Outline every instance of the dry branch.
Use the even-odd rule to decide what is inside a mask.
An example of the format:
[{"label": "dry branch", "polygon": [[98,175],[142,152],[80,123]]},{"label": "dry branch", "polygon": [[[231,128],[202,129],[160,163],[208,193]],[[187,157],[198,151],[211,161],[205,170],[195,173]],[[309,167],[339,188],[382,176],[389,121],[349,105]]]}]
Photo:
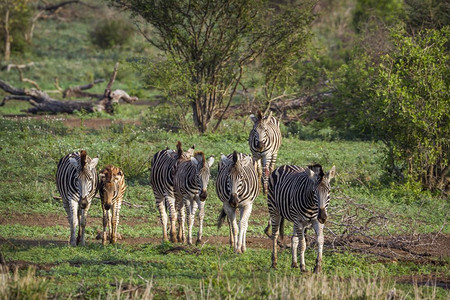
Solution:
[{"label": "dry branch", "polygon": [[118,90],[111,92],[111,88],[115,80],[118,70],[118,63],[116,63],[113,73],[103,95],[99,96],[97,101],[93,102],[89,101],[63,101],[51,98],[47,93],[39,89],[22,89],[14,87],[0,79],[0,88],[12,95],[4,97],[4,98],[0,105],[1,106],[5,105],[6,101],[13,99],[17,100],[28,101],[33,107],[29,108],[26,112],[35,114],[38,113],[49,113],[53,114],[62,113],[73,113],[76,111],[84,111],[90,113],[97,111],[104,111],[111,114],[115,113],[113,104],[118,102],[120,98],[130,103],[138,99],[135,97],[131,97],[125,92],[121,90]]}]

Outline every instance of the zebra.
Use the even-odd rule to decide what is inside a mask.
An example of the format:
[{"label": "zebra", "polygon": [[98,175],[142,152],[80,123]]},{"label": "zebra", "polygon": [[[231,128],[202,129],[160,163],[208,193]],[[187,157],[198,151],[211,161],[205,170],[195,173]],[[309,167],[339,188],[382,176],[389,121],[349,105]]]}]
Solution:
[{"label": "zebra", "polygon": [[[220,228],[225,218],[228,217],[230,233],[230,244],[234,249],[236,253],[244,253],[246,250],[246,233],[254,199],[256,198],[259,192],[259,179],[256,168],[256,163],[250,155],[234,152],[228,156],[222,155],[219,165],[218,175],[216,183],[216,190],[220,200],[224,203],[218,221],[218,227]],[[236,209],[240,208],[240,216],[239,229],[236,220]]]},{"label": "zebra", "polygon": [[[91,203],[92,198],[96,195],[98,178],[97,177],[96,166],[98,163],[98,158],[90,158],[84,149],[79,152],[73,152],[61,158],[57,166],[56,179],[57,188],[62,198],[63,204],[67,214],[70,227],[70,246],[77,246],[78,244],[85,245],[85,229],[87,216]],[[78,235],[76,238],[76,232],[78,226]]]},{"label": "zebra", "polygon": [[210,176],[210,168],[214,162],[214,156],[210,156],[207,161],[203,152],[196,152],[194,156],[187,160],[180,161],[177,167],[174,179],[174,187],[176,203],[178,214],[178,222],[179,226],[178,235],[178,242],[185,242],[185,209],[187,213],[188,223],[188,237],[187,242],[190,246],[192,243],[192,229],[196,212],[199,208],[199,229],[196,244],[201,243],[203,229],[204,211],[204,207],[207,196],[207,188]]},{"label": "zebra", "polygon": [[249,145],[254,159],[258,161],[258,175],[261,176],[263,184],[263,193],[267,195],[268,178],[275,165],[278,151],[280,147],[282,139],[279,121],[273,116],[271,111],[268,116],[263,116],[262,112],[258,111],[257,117],[253,113],[250,117],[254,124],[249,136]]},{"label": "zebra", "polygon": [[170,220],[170,242],[176,242],[176,214],[174,190],[173,185],[176,168],[177,163],[181,160],[190,158],[194,151],[194,145],[187,151],[183,153],[181,142],[177,142],[177,151],[168,149],[162,150],[154,154],[151,162],[150,177],[150,184],[153,190],[156,202],[160,215],[163,233],[163,241],[168,241],[167,232],[167,228],[168,218],[166,210],[166,205],[169,212]]},{"label": "zebra", "polygon": [[277,262],[277,241],[280,230],[280,223],[285,219],[294,223],[291,243],[292,253],[292,267],[297,269],[297,249],[300,235],[300,253],[301,257],[300,264],[300,268],[302,272],[306,272],[304,254],[306,246],[305,235],[305,228],[312,226],[316,233],[318,244],[318,252],[314,272],[317,273],[321,271],[323,244],[324,243],[323,230],[324,224],[327,218],[327,209],[330,198],[330,181],[335,175],[335,166],[325,175],[321,165],[317,164],[304,169],[294,165],[287,165],[279,167],[273,171],[269,179],[268,200],[268,208],[270,215],[272,230],[273,249],[272,256],[272,267],[276,268]]},{"label": "zebra", "polygon": [[113,244],[117,242],[118,235],[117,231],[119,222],[119,214],[124,194],[126,187],[124,174],[121,169],[112,165],[107,165],[99,174],[99,191],[103,214],[103,223],[102,244],[105,245],[107,240],[107,236],[109,233],[109,241]]}]

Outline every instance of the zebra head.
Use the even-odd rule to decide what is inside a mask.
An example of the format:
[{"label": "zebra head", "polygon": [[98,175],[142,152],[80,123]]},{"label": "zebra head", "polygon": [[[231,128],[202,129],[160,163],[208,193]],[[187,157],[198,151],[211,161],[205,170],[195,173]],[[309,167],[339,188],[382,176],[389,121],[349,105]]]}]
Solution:
[{"label": "zebra head", "polygon": [[335,166],[332,167],[330,171],[325,175],[321,165],[317,164],[315,165],[309,166],[306,170],[309,175],[315,182],[314,197],[319,209],[317,218],[320,223],[324,224],[327,218],[327,209],[330,199],[330,190],[331,188],[330,183],[331,179],[335,177]]},{"label": "zebra head", "polygon": [[79,201],[82,209],[86,208],[89,202],[89,195],[93,189],[96,189],[96,169],[95,169],[98,162],[98,158],[94,158],[92,159],[87,155],[85,150],[80,150],[80,161],[73,157],[69,159],[70,164],[74,167],[77,171],[76,183],[80,197]]},{"label": "zebra head", "polygon": [[229,203],[231,207],[236,208],[239,203],[239,196],[243,187],[244,167],[248,164],[253,162],[252,158],[249,156],[240,155],[234,150],[231,161],[228,157],[222,157],[221,164],[225,163],[229,164],[229,172],[227,180],[227,189],[230,193]]},{"label": "zebra head", "polygon": [[198,152],[191,158],[191,162],[196,168],[196,177],[195,179],[199,188],[199,197],[201,201],[205,201],[207,197],[207,188],[210,176],[210,168],[214,162],[214,157],[212,156],[207,160],[205,160],[204,152]]},{"label": "zebra head", "polygon": [[250,117],[254,123],[253,132],[254,136],[253,141],[250,141],[254,144],[252,148],[257,150],[260,152],[264,152],[267,145],[268,125],[268,123],[270,123],[272,116],[272,112],[270,112],[268,116],[264,117],[261,111],[258,111],[258,112],[257,116],[251,115]]},{"label": "zebra head", "polygon": [[120,182],[123,177],[123,172],[118,168],[111,165],[107,165],[99,174],[100,184],[99,192],[100,192],[101,201],[105,209],[108,210],[112,207],[112,201],[117,195],[119,191],[119,186]]}]

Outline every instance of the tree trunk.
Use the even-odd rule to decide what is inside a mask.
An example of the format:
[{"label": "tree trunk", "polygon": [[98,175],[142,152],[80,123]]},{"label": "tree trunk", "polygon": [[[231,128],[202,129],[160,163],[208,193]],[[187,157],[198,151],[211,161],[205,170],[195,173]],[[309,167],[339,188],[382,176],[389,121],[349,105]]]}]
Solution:
[{"label": "tree trunk", "polygon": [[10,37],[9,26],[9,9],[7,8],[6,10],[4,22],[4,35],[5,33],[4,42],[4,59],[5,61],[9,61],[10,57],[11,35]]}]

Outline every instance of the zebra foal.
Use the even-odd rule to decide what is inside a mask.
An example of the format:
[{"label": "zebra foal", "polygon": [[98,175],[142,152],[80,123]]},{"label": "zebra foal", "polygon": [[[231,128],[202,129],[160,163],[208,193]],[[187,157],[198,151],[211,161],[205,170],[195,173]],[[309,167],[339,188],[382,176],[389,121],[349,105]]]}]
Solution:
[{"label": "zebra foal", "polygon": [[318,253],[314,270],[316,273],[321,271],[323,243],[324,243],[323,230],[324,224],[327,218],[327,209],[330,198],[330,181],[335,175],[335,166],[325,175],[321,165],[313,165],[305,169],[294,165],[286,165],[275,169],[270,176],[268,194],[268,206],[272,228],[273,251],[272,254],[272,267],[276,268],[277,262],[277,241],[280,230],[280,223],[284,218],[294,223],[293,228],[293,234],[291,242],[292,256],[292,267],[297,268],[297,250],[300,234],[300,253],[301,257],[300,262],[300,268],[302,272],[306,271],[305,265],[304,254],[306,248],[305,233],[305,229],[312,225],[316,233],[318,245]]},{"label": "zebra foal", "polygon": [[[61,158],[57,166],[56,179],[57,188],[62,198],[63,204],[67,214],[70,227],[70,245],[75,246],[79,244],[85,245],[85,229],[87,216],[91,203],[92,199],[96,194],[98,178],[97,177],[96,166],[98,163],[98,158],[91,159],[83,149],[79,152],[73,152]],[[78,235],[76,238],[76,232],[78,226]]]},{"label": "zebra foal", "polygon": [[197,208],[199,211],[199,229],[196,244],[201,243],[203,229],[204,211],[205,201],[207,197],[207,188],[210,176],[210,168],[214,162],[214,157],[210,156],[207,161],[203,152],[196,152],[194,156],[189,159],[183,160],[178,163],[174,179],[174,187],[176,203],[178,214],[178,242],[186,242],[185,231],[185,212],[187,212],[188,224],[188,237],[187,242],[190,246],[192,243],[192,229]]},{"label": "zebra foal", "polygon": [[280,128],[279,129],[280,123],[276,118],[272,116],[272,112],[267,116],[263,116],[262,112],[258,111],[257,117],[253,113],[250,117],[254,124],[249,136],[249,145],[254,159],[258,161],[258,175],[261,176],[263,184],[263,193],[267,195],[268,181],[269,175],[274,168],[277,158],[277,154],[281,144],[282,138]]},{"label": "zebra foal", "polygon": [[118,235],[117,231],[119,222],[119,213],[120,211],[124,193],[126,189],[125,178],[122,170],[112,165],[107,165],[99,174],[99,192],[101,200],[103,215],[103,223],[102,244],[105,245],[107,241],[107,237],[109,234],[109,241],[113,244],[117,242]]},{"label": "zebra foal", "polygon": [[[216,183],[216,190],[220,200],[224,203],[218,222],[218,227],[222,226],[225,217],[228,217],[230,232],[230,244],[234,248],[236,253],[244,253],[246,250],[246,233],[248,225],[248,221],[251,214],[253,202],[259,192],[259,181],[254,160],[249,156],[235,151],[227,156],[222,155],[219,165],[218,175]],[[236,218],[236,209],[240,208],[240,220],[238,228]]]},{"label": "zebra foal", "polygon": [[153,190],[158,210],[159,210],[163,233],[163,241],[168,241],[167,232],[168,218],[166,210],[166,205],[169,211],[170,221],[170,242],[176,242],[176,222],[177,214],[175,205],[174,186],[174,176],[176,171],[176,167],[179,162],[185,159],[190,159],[194,151],[194,145],[186,153],[182,149],[181,142],[177,142],[177,151],[168,149],[162,150],[154,154],[151,162],[150,177],[150,184]]}]

